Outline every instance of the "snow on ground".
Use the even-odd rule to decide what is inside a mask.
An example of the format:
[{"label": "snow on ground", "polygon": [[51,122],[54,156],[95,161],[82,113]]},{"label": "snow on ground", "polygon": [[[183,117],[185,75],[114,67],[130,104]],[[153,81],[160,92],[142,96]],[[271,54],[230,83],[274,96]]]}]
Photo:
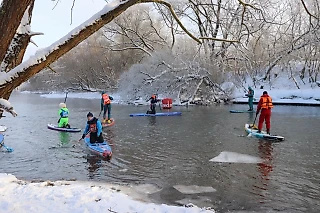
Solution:
[{"label": "snow on ground", "polygon": [[[260,96],[262,95],[263,91],[268,91],[268,93],[272,98],[274,103],[278,103],[305,104],[320,104],[320,87],[315,89],[310,88],[306,89],[274,89],[270,90],[264,89],[254,89],[255,93],[254,97],[256,102],[259,101]],[[73,98],[94,99],[100,99],[102,95],[98,92],[84,93],[68,93],[68,98]],[[146,100],[141,99],[131,102],[126,101],[122,100],[120,96],[116,94],[109,94],[114,98],[113,103],[123,104],[127,104],[129,103],[135,105],[150,105]],[[234,92],[233,97],[234,97],[233,101],[248,103],[248,98],[244,94],[246,92],[238,90]],[[44,98],[49,98],[64,99],[66,93],[52,93],[39,95]],[[181,105],[180,103],[173,101],[173,105]]]},{"label": "snow on ground", "polygon": [[[301,80],[297,73],[296,79],[296,83],[292,80],[288,78],[286,72],[282,72],[278,77],[271,80],[267,82],[260,82],[260,84],[255,87],[251,79],[249,78],[245,81],[248,83],[242,84],[242,88],[235,88],[235,89],[232,95],[235,102],[248,102],[248,98],[244,94],[248,92],[243,89],[245,88],[252,87],[255,93],[254,95],[255,101],[259,101],[260,96],[262,95],[263,91],[267,91],[272,98],[274,103],[282,103],[289,104],[287,103],[296,104],[320,104],[320,88],[317,82],[313,83],[309,83],[307,79]],[[222,85],[229,87],[234,83],[227,82]],[[263,89],[259,89],[262,85]]]},{"label": "snow on ground", "polygon": [[91,182],[69,181],[58,181],[52,182],[48,181],[35,183],[18,180],[15,176],[8,174],[0,173],[0,213],[15,212],[26,212],[30,213],[47,212],[53,213],[94,212],[104,212],[129,213],[133,212],[138,213],[163,213],[167,212],[174,213],[211,213],[216,212],[211,209],[199,208],[189,203],[186,207],[171,206],[163,204],[146,203],[142,201],[138,201],[134,200],[124,193],[120,188],[120,186],[113,186],[109,184]]},{"label": "snow on ground", "polygon": [[[315,89],[310,88],[306,89],[274,89],[270,90],[266,89],[254,89],[255,93],[254,97],[255,101],[259,101],[260,96],[262,95],[263,91],[267,91],[270,97],[271,96],[272,98],[274,103],[283,103],[300,104],[298,103],[307,104],[320,104],[320,87],[318,88],[313,88]],[[234,101],[241,102],[247,102],[248,98],[244,95],[245,93],[241,91],[236,91],[234,94]]]}]

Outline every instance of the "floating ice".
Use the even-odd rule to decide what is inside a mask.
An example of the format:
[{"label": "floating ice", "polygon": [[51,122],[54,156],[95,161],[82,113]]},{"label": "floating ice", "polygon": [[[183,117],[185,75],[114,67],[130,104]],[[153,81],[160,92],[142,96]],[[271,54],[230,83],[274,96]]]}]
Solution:
[{"label": "floating ice", "polygon": [[217,191],[215,189],[211,187],[207,187],[194,185],[187,186],[183,185],[177,185],[173,186],[175,189],[184,194],[191,194],[206,193],[213,192]]},{"label": "floating ice", "polygon": [[263,159],[256,157],[244,154],[242,154],[234,152],[223,151],[218,156],[208,161],[216,162],[220,162],[237,163],[261,163]]}]

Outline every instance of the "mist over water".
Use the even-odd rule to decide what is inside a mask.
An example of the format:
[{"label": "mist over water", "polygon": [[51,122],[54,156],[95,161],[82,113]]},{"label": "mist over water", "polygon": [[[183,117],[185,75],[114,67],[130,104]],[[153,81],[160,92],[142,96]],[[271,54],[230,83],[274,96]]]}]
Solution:
[{"label": "mist over water", "polygon": [[[117,104],[112,104],[112,117],[117,121],[115,125],[104,130],[104,136],[113,146],[113,158],[110,163],[91,155],[82,143],[77,142],[82,133],[61,133],[47,129],[47,123],[56,123],[58,119],[58,106],[65,98],[64,94],[45,95],[22,93],[16,93],[9,99],[19,116],[14,118],[7,114],[1,119],[0,124],[9,127],[5,133],[5,144],[15,149],[13,153],[8,153],[1,149],[0,156],[1,164],[0,173],[10,173],[22,180],[68,180],[73,179],[125,184],[132,185],[145,194],[154,202],[180,205],[191,203],[201,206],[211,206],[219,212],[319,212],[320,184],[320,173],[318,167],[320,160],[320,145],[318,141],[320,134],[318,130],[320,118],[320,109],[316,107],[277,106],[273,109],[271,133],[285,136],[285,141],[277,143],[246,137],[243,124],[253,122],[255,115],[247,113],[237,114],[228,113],[230,109],[247,109],[246,105],[222,105],[207,107],[174,107],[173,111],[181,111],[183,116],[163,117],[128,117],[132,113],[147,112],[148,106],[129,106]],[[99,94],[68,94],[67,105],[70,111],[70,125],[84,129],[88,110],[98,116],[100,109]]]}]

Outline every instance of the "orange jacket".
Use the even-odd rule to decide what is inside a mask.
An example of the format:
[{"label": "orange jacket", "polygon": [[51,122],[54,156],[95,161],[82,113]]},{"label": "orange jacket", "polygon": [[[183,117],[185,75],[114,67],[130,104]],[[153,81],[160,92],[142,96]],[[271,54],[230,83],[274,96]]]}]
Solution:
[{"label": "orange jacket", "polygon": [[112,103],[111,102],[111,101],[110,97],[106,94],[102,94],[103,103],[104,105]]},{"label": "orange jacket", "polygon": [[273,108],[272,99],[268,94],[265,94],[261,96],[257,107],[257,112],[261,111],[259,110],[262,109],[269,109]]}]

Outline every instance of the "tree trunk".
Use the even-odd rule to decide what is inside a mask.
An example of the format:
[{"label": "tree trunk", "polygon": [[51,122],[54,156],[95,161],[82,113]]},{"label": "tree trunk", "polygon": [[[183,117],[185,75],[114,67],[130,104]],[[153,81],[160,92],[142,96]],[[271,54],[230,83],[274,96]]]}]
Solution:
[{"label": "tree trunk", "polygon": [[0,8],[0,63],[4,58],[7,52],[9,46],[20,24],[22,18],[27,8],[33,0],[3,0],[2,4]]},{"label": "tree trunk", "polygon": [[[6,72],[13,68],[17,66],[22,62],[23,58],[31,37],[30,32],[24,32],[24,34],[22,34],[18,32],[14,37],[10,45],[11,50],[6,54],[1,64],[0,71],[2,72]],[[35,0],[30,1],[30,5],[29,10],[25,12],[29,19],[25,22],[20,24],[29,25],[30,27],[32,14]],[[24,26],[19,26],[22,27],[26,27]]]},{"label": "tree trunk", "polygon": [[48,66],[80,43],[97,31],[106,24],[110,22],[119,15],[127,9],[135,4],[141,2],[138,0],[132,0],[124,3],[110,10],[103,13],[94,20],[92,20],[92,23],[80,29],[76,32],[71,35],[62,39],[61,40],[59,45],[54,44],[49,47],[46,54],[39,58],[31,58],[8,72],[8,76],[5,80],[5,82],[0,82],[0,97],[8,97],[8,93],[10,94],[14,89]]}]

